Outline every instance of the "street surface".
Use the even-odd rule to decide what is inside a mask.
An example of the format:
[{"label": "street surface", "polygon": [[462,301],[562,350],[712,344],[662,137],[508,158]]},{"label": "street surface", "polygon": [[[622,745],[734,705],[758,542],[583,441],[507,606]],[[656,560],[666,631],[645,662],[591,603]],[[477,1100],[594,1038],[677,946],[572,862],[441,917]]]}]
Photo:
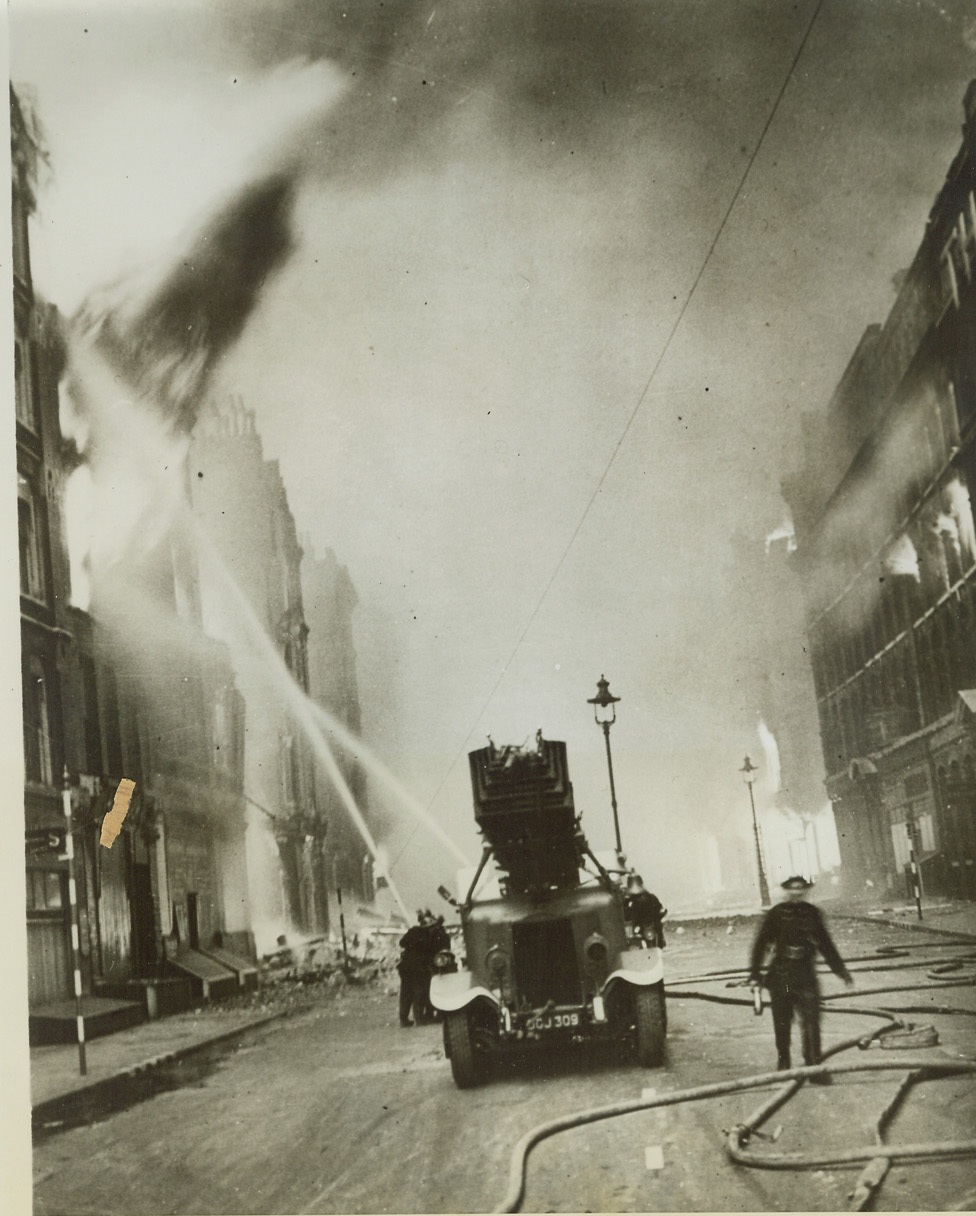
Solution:
[{"label": "street surface", "polygon": [[[399,1029],[392,985],[354,988],[253,1033],[243,1047],[209,1064],[186,1062],[186,1084],[88,1126],[47,1136],[34,1147],[36,1216],[79,1214],[489,1212],[504,1199],[513,1145],[531,1128],[558,1115],[640,1097],[644,1088],[669,1091],[771,1071],[775,1063],[770,1012],[680,997],[682,989],[747,1000],[749,992],[719,979],[675,986],[669,993],[669,1047],[666,1067],[648,1072],[612,1058],[568,1056],[514,1068],[474,1091],[457,1091],[442,1051],[440,1025]],[[774,1091],[770,1089],[625,1115],[566,1131],[540,1144],[529,1156],[523,1211],[783,1211],[844,1210],[861,1166],[795,1171],[747,1169],[728,1161],[721,1133],[744,1119]],[[976,949],[920,933],[838,919],[829,922],[858,986],[837,1003],[892,1007],[950,1005],[976,1011],[972,979]],[[783,1127],[777,1143],[753,1139],[749,1149],[777,1154],[873,1144],[875,1121],[905,1074],[895,1071],[838,1077],[831,1088],[805,1085],[764,1127]],[[968,1139],[976,1137],[976,1080],[962,1076],[928,1081],[911,1092],[886,1137],[892,1144]],[[975,1162],[971,1159],[892,1166],[875,1206],[887,1210],[940,1210],[976,1207]],[[756,921],[737,919],[669,928],[668,982],[745,965]],[[976,1018],[962,1014],[914,1014],[912,1021],[936,1025],[941,1045],[904,1055],[972,1059]],[[824,1048],[878,1026],[877,1017],[832,1013],[824,1015]],[[942,979],[967,978],[964,987],[920,988],[932,966],[966,954],[971,961]],[[857,962],[884,944],[908,948],[908,956]],[[846,992],[840,982],[826,975],[824,994]],[[874,1049],[869,1058],[900,1054]]]}]

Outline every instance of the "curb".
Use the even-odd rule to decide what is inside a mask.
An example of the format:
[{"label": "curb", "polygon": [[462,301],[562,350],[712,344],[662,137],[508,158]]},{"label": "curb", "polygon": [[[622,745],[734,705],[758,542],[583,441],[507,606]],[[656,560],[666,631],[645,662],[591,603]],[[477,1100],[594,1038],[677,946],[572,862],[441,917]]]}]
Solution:
[{"label": "curb", "polygon": [[954,930],[936,927],[925,921],[904,921],[860,913],[833,911],[829,914],[834,920],[846,919],[876,925],[883,925],[907,930],[913,932],[922,932],[954,938],[969,943],[976,944],[976,934],[964,931]]},{"label": "curb", "polygon": [[247,1032],[260,1028],[285,1016],[287,1010],[269,1014],[210,1036],[153,1056],[136,1064],[121,1068],[111,1074],[51,1097],[33,1106],[31,1112],[32,1127],[36,1129],[47,1122],[66,1122],[77,1108],[90,1105],[100,1096],[108,1097],[124,1080],[144,1079],[163,1066],[181,1060]]}]

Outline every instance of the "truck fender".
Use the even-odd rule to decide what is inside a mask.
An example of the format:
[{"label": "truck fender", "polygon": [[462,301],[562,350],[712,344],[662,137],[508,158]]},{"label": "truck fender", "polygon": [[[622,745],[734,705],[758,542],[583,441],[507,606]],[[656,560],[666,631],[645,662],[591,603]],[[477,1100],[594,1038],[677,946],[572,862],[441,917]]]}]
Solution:
[{"label": "truck fender", "polygon": [[442,1012],[454,1012],[464,1008],[479,999],[487,999],[497,1008],[500,1004],[498,997],[489,990],[476,982],[472,973],[466,970],[460,970],[456,972],[432,976],[430,983],[430,1001],[433,1007]]},{"label": "truck fender", "polygon": [[647,986],[663,982],[664,976],[663,955],[660,948],[654,947],[647,949],[636,949],[622,951],[619,957],[619,967],[608,976],[601,989],[604,994],[619,981],[641,986]]}]

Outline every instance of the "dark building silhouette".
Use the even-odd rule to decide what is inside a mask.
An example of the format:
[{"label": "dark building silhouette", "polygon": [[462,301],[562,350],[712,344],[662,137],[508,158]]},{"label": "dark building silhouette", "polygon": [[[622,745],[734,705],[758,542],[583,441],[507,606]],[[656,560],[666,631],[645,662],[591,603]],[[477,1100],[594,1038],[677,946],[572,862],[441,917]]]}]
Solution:
[{"label": "dark building silhouette", "polygon": [[921,862],[924,884],[931,892],[976,897],[976,547],[972,504],[976,475],[976,81],[966,90],[962,144],[931,210],[919,249],[908,271],[898,277],[897,298],[884,324],[869,326],[838,385],[824,419],[809,423],[806,464],[783,484],[796,526],[796,563],[804,588],[809,643],[829,796],[833,801],[846,878],[856,890],[868,885],[903,895],[910,848]]}]

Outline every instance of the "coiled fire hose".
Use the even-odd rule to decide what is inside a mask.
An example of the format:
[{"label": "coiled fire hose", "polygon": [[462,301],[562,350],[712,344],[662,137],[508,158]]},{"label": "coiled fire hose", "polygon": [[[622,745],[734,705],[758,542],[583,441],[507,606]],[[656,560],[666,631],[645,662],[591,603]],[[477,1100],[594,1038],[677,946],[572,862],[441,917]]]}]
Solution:
[{"label": "coiled fire hose", "polygon": [[[726,1153],[737,1164],[758,1168],[796,1170],[866,1162],[851,1197],[853,1210],[864,1210],[883,1179],[893,1160],[937,1160],[976,1155],[976,1140],[945,1141],[936,1143],[890,1146],[883,1143],[884,1130],[911,1086],[927,1077],[976,1074],[976,1061],[901,1059],[861,1060],[854,1062],[810,1066],[762,1074],[584,1110],[547,1121],[526,1133],[514,1147],[510,1162],[508,1190],[496,1212],[518,1212],[524,1195],[528,1155],[534,1146],[553,1135],[594,1122],[641,1111],[713,1098],[776,1084],[781,1088],[747,1119],[726,1134]],[[876,1122],[875,1145],[816,1154],[756,1155],[743,1148],[764,1122],[810,1078],[863,1071],[906,1071],[907,1075]],[[825,1011],[880,1017],[888,1022],[866,1035],[846,1040],[824,1052],[825,1059],[853,1047],[865,1048],[873,1041],[900,1035],[906,1047],[920,1045],[912,1037],[914,1031],[897,1017],[898,1012],[976,1013],[963,1007],[925,1007],[897,1011],[846,1005],[831,1007],[824,1005]],[[949,961],[924,959],[910,964],[915,967],[936,963],[935,971],[925,973],[934,979],[976,957],[969,955]],[[683,999],[699,999],[723,1004],[752,1005],[752,1001],[706,993],[672,991],[673,996]],[[973,986],[972,976],[911,987],[923,988]],[[713,980],[743,975],[740,968],[693,978]],[[906,953],[908,948],[882,947],[876,952],[879,959]],[[902,987],[865,990],[861,995],[906,990]]]}]

